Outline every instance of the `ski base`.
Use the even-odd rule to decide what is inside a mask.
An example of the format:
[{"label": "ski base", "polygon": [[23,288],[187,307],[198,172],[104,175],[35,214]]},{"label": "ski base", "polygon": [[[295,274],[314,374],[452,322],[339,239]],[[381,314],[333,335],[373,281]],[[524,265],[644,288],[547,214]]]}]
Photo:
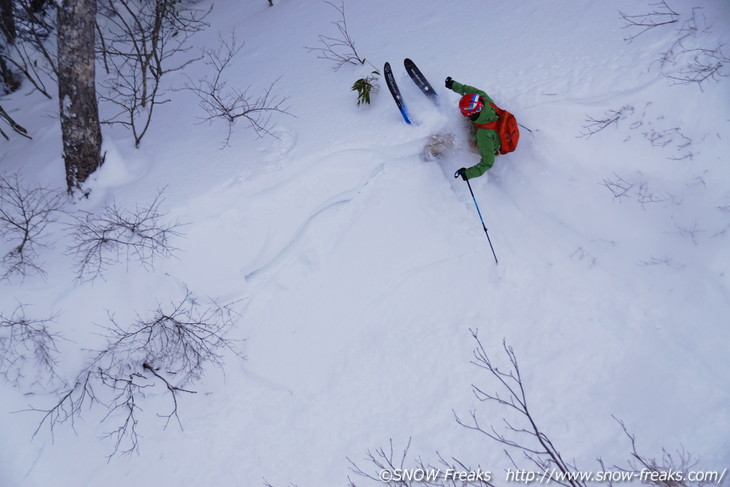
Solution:
[{"label": "ski base", "polygon": [[411,78],[414,82],[424,94],[438,106],[438,95],[420,70],[412,60],[407,57],[404,61],[404,67]]},{"label": "ski base", "polygon": [[393,73],[390,65],[387,61],[384,66],[384,74],[385,80],[390,92],[406,123],[411,125],[411,122],[402,96],[393,75]]}]

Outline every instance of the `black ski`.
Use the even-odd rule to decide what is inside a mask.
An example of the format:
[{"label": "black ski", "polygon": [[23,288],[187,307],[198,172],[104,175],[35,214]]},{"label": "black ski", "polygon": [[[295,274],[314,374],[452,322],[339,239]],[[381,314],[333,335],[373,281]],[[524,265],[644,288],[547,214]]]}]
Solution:
[{"label": "black ski", "polygon": [[438,95],[414,62],[407,57],[404,61],[404,65],[407,72],[414,82],[428,98],[432,100],[438,106]]},{"label": "black ski", "polygon": [[390,64],[387,61],[384,66],[384,76],[388,87],[406,123],[411,124],[402,96],[396,82],[394,78]]}]

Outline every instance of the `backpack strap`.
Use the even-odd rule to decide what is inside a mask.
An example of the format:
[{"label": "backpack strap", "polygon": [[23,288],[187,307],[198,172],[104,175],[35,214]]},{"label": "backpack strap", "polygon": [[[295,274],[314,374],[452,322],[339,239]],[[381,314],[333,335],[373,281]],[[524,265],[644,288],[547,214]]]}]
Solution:
[{"label": "backpack strap", "polygon": [[488,129],[497,130],[497,125],[499,121],[500,117],[501,110],[494,104],[490,102],[490,105],[494,111],[497,117],[497,120],[483,124],[473,124],[475,129]]},{"label": "backpack strap", "polygon": [[473,124],[474,128],[477,129],[488,129],[497,130],[497,121],[493,121],[485,124]]},{"label": "backpack strap", "polygon": [[[501,138],[499,135],[498,124],[500,120],[500,114],[501,110],[494,104],[490,102],[490,105],[493,109],[498,119],[494,121],[482,124],[473,123],[474,130],[483,129],[490,129],[496,131],[500,140],[501,145]],[[500,154],[500,150],[495,150],[495,154]]]}]

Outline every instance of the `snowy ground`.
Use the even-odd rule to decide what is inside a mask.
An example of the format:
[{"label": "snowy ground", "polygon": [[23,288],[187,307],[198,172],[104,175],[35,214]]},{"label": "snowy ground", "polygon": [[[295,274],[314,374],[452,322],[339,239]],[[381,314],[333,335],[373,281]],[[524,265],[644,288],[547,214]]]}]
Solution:
[{"label": "snowy ground", "polygon": [[[670,28],[646,34],[627,44],[618,10],[639,13],[651,8],[641,2],[458,2],[345,2],[349,30],[360,53],[378,67],[389,60],[417,125],[404,125],[384,85],[369,107],[356,108],[351,83],[370,70],[345,66],[337,72],[303,47],[317,45],[318,34],[335,35],[336,11],[326,3],[280,0],[272,7],[263,1],[217,2],[210,18],[211,28],[196,41],[214,48],[219,32],[246,42],[228,83],[261,91],[277,78],[276,93],[289,97],[289,117],[279,117],[274,139],[235,126],[229,146],[221,149],[226,127],[198,123],[201,113],[190,93],[174,93],[174,102],[162,106],[139,150],[119,128],[103,132],[108,161],[93,179],[91,198],[68,205],[71,211],[98,211],[113,200],[126,208],[150,202],[162,187],[167,218],[183,223],[174,258],[158,260],[153,271],[120,263],[95,282],[74,282],[67,231],[59,223],[42,254],[47,276],[0,282],[0,311],[6,316],[22,302],[30,316],[58,315],[52,326],[62,337],[59,373],[70,382],[102,341],[98,333],[112,311],[121,324],[181,297],[186,286],[197,296],[231,304],[240,315],[230,336],[240,340],[245,361],[227,355],[224,375],[214,368],[179,401],[182,428],[157,416],[169,407],[163,392],[148,395],[141,406],[140,453],[106,459],[114,445],[98,438],[110,429],[101,409],[88,410],[75,424],[37,432],[38,414],[16,411],[52,404],[57,386],[3,384],[0,405],[0,486],[259,485],[346,486],[350,459],[360,462],[367,450],[392,443],[401,450],[412,437],[411,454],[431,461],[438,452],[493,471],[498,485],[508,464],[499,445],[456,424],[454,416],[477,408],[484,424],[500,424],[504,410],[476,402],[470,387],[495,388],[494,380],[470,364],[474,329],[499,361],[503,338],[517,353],[535,416],[564,454],[584,470],[598,470],[597,457],[623,465],[631,446],[612,415],[623,420],[648,457],[682,448],[700,457],[703,469],[730,468],[730,257],[730,170],[727,165],[730,101],[727,78],[698,85],[674,85],[661,75],[655,58],[678,34]],[[475,163],[456,105],[459,96],[442,88],[446,76],[483,88],[526,126],[517,152],[498,158],[492,171],[472,183],[500,262],[495,266],[466,185],[451,176],[458,167]],[[64,186],[56,103],[22,93],[3,100],[3,105],[34,137],[5,143],[0,168],[4,174],[20,172],[26,182]],[[709,29],[700,39],[711,44],[728,40],[730,8],[720,0],[701,4]],[[457,132],[459,145],[441,161],[423,162],[418,156],[429,135],[447,129]],[[410,56],[440,92],[440,108],[433,107],[410,83],[400,63]],[[627,107],[621,121],[589,138],[579,137],[588,117]],[[624,196],[613,197],[611,183],[629,187]],[[677,2],[685,14],[693,2]]]}]

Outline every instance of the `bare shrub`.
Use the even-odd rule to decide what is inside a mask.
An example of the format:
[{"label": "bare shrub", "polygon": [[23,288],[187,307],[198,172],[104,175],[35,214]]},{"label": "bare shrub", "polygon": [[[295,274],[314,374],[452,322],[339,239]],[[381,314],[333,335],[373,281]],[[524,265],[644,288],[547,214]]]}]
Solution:
[{"label": "bare shrub", "polygon": [[619,121],[624,119],[634,112],[634,106],[626,105],[618,110],[608,110],[602,117],[598,118],[592,116],[588,116],[579,137],[589,138],[599,132],[613,125],[617,126]]},{"label": "bare shrub", "polygon": [[647,205],[667,202],[672,200],[671,195],[659,195],[651,190],[648,182],[644,181],[640,182],[636,191],[636,200],[642,207],[646,211]]},{"label": "bare shrub", "polygon": [[505,419],[502,428],[482,425],[476,412],[471,410],[468,421],[463,419],[454,412],[457,423],[471,430],[475,431],[500,444],[507,447],[506,454],[517,467],[516,459],[509,453],[510,450],[518,452],[524,460],[536,467],[541,474],[555,470],[559,471],[567,480],[561,480],[555,477],[554,482],[565,487],[584,487],[586,483],[573,477],[577,471],[575,464],[563,458],[561,453],[541,427],[530,409],[521,372],[514,350],[503,340],[503,348],[508,360],[507,368],[502,368],[494,362],[479,339],[477,331],[471,329],[471,333],[476,343],[472,364],[485,371],[496,380],[500,392],[492,393],[476,385],[471,386],[475,395],[481,402],[493,402],[516,414],[521,423],[517,424]]},{"label": "bare shrub", "polygon": [[336,71],[346,64],[359,65],[364,65],[367,61],[358,53],[353,40],[349,32],[345,12],[344,1],[338,6],[331,2],[325,2],[334,8],[339,14],[340,19],[331,23],[336,27],[338,32],[336,36],[331,36],[319,35],[319,40],[322,47],[306,47],[307,51],[316,53],[318,58],[334,63],[334,70]]},{"label": "bare shrub", "polygon": [[654,9],[649,12],[638,14],[629,14],[619,11],[619,13],[625,23],[623,27],[634,31],[624,40],[629,42],[647,32],[658,27],[674,24],[678,22],[680,15],[670,7],[665,0],[649,5]]},{"label": "bare shrub", "polygon": [[666,70],[665,77],[679,84],[696,84],[702,89],[703,83],[709,80],[717,81],[721,78],[730,76],[730,70],[728,66],[730,62],[730,55],[726,54],[721,44],[713,48],[693,47],[687,47],[681,40],[672,49],[665,52],[662,58],[662,64],[667,65],[678,66],[675,71]]},{"label": "bare shrub", "polygon": [[[476,411],[472,410],[466,420],[454,412],[457,423],[469,430],[475,431],[504,448],[504,452],[513,468],[514,478],[507,474],[507,482],[550,484],[566,487],[583,487],[598,482],[604,482],[611,487],[615,484],[637,481],[658,487],[700,487],[722,481],[724,472],[715,472],[708,482],[691,482],[685,477],[678,480],[677,472],[686,472],[698,465],[698,460],[682,449],[672,454],[663,449],[661,459],[648,457],[638,452],[635,438],[621,421],[617,420],[630,441],[631,449],[627,466],[614,466],[608,470],[604,461],[599,457],[600,472],[579,471],[574,462],[566,459],[531,410],[522,373],[514,350],[503,340],[502,346],[507,362],[499,365],[485,349],[476,330],[469,330],[476,343],[472,363],[497,385],[494,392],[473,384],[472,389],[477,399],[484,403],[496,404],[505,415],[499,424],[483,425]],[[363,460],[359,463],[347,458],[356,479],[348,477],[348,487],[358,487],[357,479],[361,479],[365,485],[386,485],[390,487],[489,487],[494,485],[491,470],[482,471],[480,466],[472,467],[453,457],[448,458],[437,451],[436,461],[428,462],[419,457],[409,458],[411,445],[410,438],[402,452],[396,452],[391,438],[388,446],[367,451]]]},{"label": "bare shrub", "polygon": [[224,355],[229,353],[240,358],[245,358],[237,349],[235,341],[225,336],[238,318],[231,306],[210,302],[205,305],[186,288],[183,298],[165,307],[160,305],[147,317],[138,316],[134,322],[127,326],[120,325],[111,313],[105,327],[106,343],[102,349],[95,351],[88,363],[78,374],[71,387],[58,393],[58,399],[48,408],[32,408],[31,411],[41,413],[42,417],[34,436],[46,425],[52,433],[61,424],[68,423],[72,425],[89,410],[100,410],[101,421],[111,423],[111,429],[102,437],[111,440],[113,446],[110,457],[119,453],[126,454],[139,451],[139,426],[141,405],[148,396],[163,394],[169,399],[169,410],[159,414],[165,421],[166,428],[173,419],[181,426],[178,400],[182,393],[196,393],[188,386],[201,380],[204,374],[211,366],[223,369]]},{"label": "bare shrub", "polygon": [[102,84],[107,92],[100,94],[100,100],[116,108],[116,113],[105,123],[121,125],[131,130],[138,148],[151,123],[154,109],[158,105],[168,102],[162,83],[163,77],[173,72],[180,71],[198,59],[186,55],[192,48],[190,41],[191,36],[209,26],[204,20],[209,12],[186,7],[176,0],[104,0],[97,6],[103,29],[99,29],[98,54],[111,78]]},{"label": "bare shrub", "polygon": [[[367,450],[365,459],[368,464],[368,469],[365,470],[352,460],[348,459],[352,471],[359,476],[390,486],[397,485],[408,487],[417,483],[428,485],[428,481],[418,480],[391,480],[384,476],[381,472],[393,472],[405,470],[410,466],[406,462],[411,444],[410,438],[402,453],[398,456],[395,455],[392,438],[389,442],[389,448],[379,447],[374,451]],[[348,476],[348,486],[354,487],[357,485]]]},{"label": "bare shrub", "polygon": [[696,84],[701,90],[704,83],[709,80],[718,81],[722,78],[730,76],[730,57],[721,41],[711,42],[706,34],[712,32],[713,28],[702,13],[702,7],[694,7],[685,14],[681,14],[671,7],[664,0],[649,5],[654,9],[647,13],[630,15],[623,12],[619,12],[625,23],[624,27],[633,31],[625,40],[629,42],[650,30],[672,26],[676,27],[676,36],[667,49],[660,52],[658,58],[663,75],[673,82],[681,84]]},{"label": "bare shrub", "polygon": [[289,97],[275,96],[273,92],[277,81],[272,82],[261,95],[251,95],[248,88],[242,89],[235,87],[229,87],[225,74],[244,45],[237,43],[234,32],[229,41],[221,39],[217,49],[203,49],[204,57],[204,63],[209,66],[212,75],[203,77],[196,82],[189,81],[187,88],[199,98],[199,105],[207,115],[204,120],[210,122],[217,120],[223,120],[227,126],[227,132],[224,142],[224,146],[228,145],[232,133],[233,125],[240,120],[246,121],[259,137],[265,135],[272,135],[272,131],[275,126],[271,119],[273,115],[278,114],[290,115],[285,105]]},{"label": "bare shrub", "polygon": [[639,261],[638,265],[647,267],[650,266],[663,266],[661,265],[672,267],[673,265],[671,259],[667,257],[660,257],[652,257],[645,259]]},{"label": "bare shrub", "polygon": [[660,54],[660,62],[663,74],[672,81],[681,84],[697,84],[701,89],[704,82],[709,80],[718,81],[723,77],[730,76],[728,65],[730,58],[725,52],[725,46],[719,41],[714,45],[708,45],[705,35],[713,30],[708,23],[700,7],[695,7],[691,11],[678,30],[678,36],[668,49]]},{"label": "bare shrub", "polygon": [[692,243],[694,247],[695,246],[699,245],[700,234],[706,233],[706,230],[701,229],[697,221],[695,220],[690,224],[681,224],[673,219],[673,223],[675,227],[675,232],[667,232],[678,235],[683,238],[689,239]]},{"label": "bare shrub", "polygon": [[676,160],[688,159],[692,159],[694,154],[686,151],[692,143],[692,139],[686,136],[678,126],[666,129],[658,130],[654,129],[650,129],[643,133],[644,137],[655,147],[666,147],[674,144],[681,154],[670,158]]},{"label": "bare shrub", "polygon": [[[453,458],[449,460],[437,453],[437,461],[433,464],[428,464],[420,457],[412,459],[408,458],[411,445],[411,438],[400,454],[396,455],[393,444],[392,438],[388,447],[379,447],[373,451],[368,449],[364,461],[367,466],[361,467],[358,463],[348,459],[352,472],[359,477],[368,480],[377,485],[385,485],[391,487],[414,487],[418,486],[437,487],[488,487],[493,485],[491,481],[491,472],[468,466],[457,459]],[[356,482],[348,476],[348,487],[357,487]],[[473,473],[472,477],[455,475],[456,472],[462,473]]]},{"label": "bare shrub", "polygon": [[2,261],[4,269],[1,279],[6,279],[15,275],[26,276],[32,273],[46,275],[38,261],[38,249],[44,245],[45,232],[49,224],[55,222],[62,211],[65,199],[62,192],[44,187],[28,187],[23,184],[18,174],[8,175],[0,175],[0,237],[11,243],[12,249],[3,256]]},{"label": "bare shrub", "polygon": [[629,182],[622,177],[614,173],[614,178],[604,178],[601,184],[609,190],[615,198],[619,199],[630,196],[630,190],[634,187],[634,183]]},{"label": "bare shrub", "polygon": [[[720,484],[722,480],[720,472],[714,472],[715,478],[709,475],[707,480],[697,480],[691,481],[686,474],[699,466],[699,459],[683,449],[672,452],[662,449],[662,454],[660,458],[646,456],[638,451],[636,438],[634,434],[630,432],[623,421],[614,417],[629,440],[631,447],[630,456],[627,462],[627,466],[612,466],[615,470],[633,474],[635,478],[644,478],[646,483],[659,487],[701,487],[712,484]],[[603,461],[599,459],[600,464],[604,465]]]},{"label": "bare shrub", "polygon": [[359,54],[349,31],[345,12],[344,1],[338,6],[328,1],[326,2],[339,13],[339,20],[332,22],[338,32],[335,36],[318,35],[321,47],[304,47],[310,52],[316,53],[318,58],[334,63],[333,69],[337,71],[345,65],[364,66],[367,62],[373,70],[369,73],[359,78],[352,84],[351,91],[357,92],[357,106],[371,103],[371,94],[376,94],[379,89],[378,79],[380,75],[379,70],[370,62]]},{"label": "bare shrub", "polygon": [[604,178],[600,184],[605,187],[610,191],[614,198],[620,201],[626,198],[632,199],[641,205],[642,209],[646,210],[648,206],[652,204],[672,202],[672,196],[668,194],[659,194],[653,191],[648,182],[642,179],[636,179],[630,180],[615,173],[609,178]]},{"label": "bare shrub", "polygon": [[[684,128],[667,120],[664,115],[652,113],[653,102],[647,102],[641,111],[637,111],[633,106],[627,105],[617,110],[610,109],[600,116],[587,116],[586,122],[578,136],[587,139],[611,126],[618,127],[620,121],[625,121],[629,130],[638,132],[651,146],[673,152],[667,158],[672,160],[679,161],[687,159],[692,160],[695,156],[692,138],[686,135]],[[629,140],[632,135],[628,135],[624,141]]]},{"label": "bare shrub", "polygon": [[55,316],[44,318],[32,318],[27,316],[25,310],[26,306],[21,304],[8,316],[0,313],[0,375],[4,377],[7,382],[17,385],[27,380],[38,382],[51,382],[58,377],[56,372],[58,348],[57,343],[61,336],[49,329],[55,320]]},{"label": "bare shrub", "polygon": [[[470,330],[476,343],[472,363],[489,374],[497,382],[498,392],[490,392],[476,385],[471,386],[475,395],[481,402],[493,402],[515,414],[516,420],[504,419],[501,429],[493,425],[483,426],[476,411],[471,411],[468,419],[463,419],[454,411],[454,416],[458,424],[470,430],[478,432],[493,441],[505,447],[505,453],[516,468],[520,468],[520,458],[536,467],[538,472],[550,472],[556,470],[565,475],[567,480],[561,481],[557,475],[553,482],[568,487],[585,487],[585,483],[572,477],[578,471],[574,464],[564,459],[562,455],[536,420],[529,406],[521,371],[515,354],[512,348],[503,341],[503,348],[508,360],[506,368],[499,367],[492,359],[479,339],[477,331]],[[374,472],[363,470],[351,461],[355,473],[371,480],[382,480],[379,472],[390,470],[403,469],[408,450],[408,446],[401,457],[394,458],[392,447],[387,451],[381,448],[374,453],[368,452],[367,461],[375,467]],[[473,485],[484,486],[491,485],[491,477],[477,479],[472,483],[448,483],[442,476],[425,485],[439,486],[452,485]],[[386,485],[411,487],[423,483],[415,481],[411,483],[395,481]],[[439,468],[435,466],[428,467],[420,458],[414,467],[428,470]],[[456,462],[460,469],[468,471],[460,462]],[[442,465],[451,463],[444,461],[443,456],[439,455]],[[521,455],[517,458],[511,452],[517,452]],[[356,486],[351,480],[350,485]]]},{"label": "bare shrub", "polygon": [[134,260],[146,268],[152,269],[156,258],[172,256],[177,249],[169,241],[174,237],[182,236],[177,229],[182,225],[178,222],[167,223],[163,220],[168,216],[159,209],[163,199],[160,191],[149,205],[138,206],[133,210],[121,208],[114,202],[106,206],[100,214],[89,212],[81,212],[81,216],[77,216],[72,228],[71,236],[73,243],[66,251],[75,257],[75,274],[79,281],[93,280],[103,276],[104,271],[124,258],[127,262]]}]

